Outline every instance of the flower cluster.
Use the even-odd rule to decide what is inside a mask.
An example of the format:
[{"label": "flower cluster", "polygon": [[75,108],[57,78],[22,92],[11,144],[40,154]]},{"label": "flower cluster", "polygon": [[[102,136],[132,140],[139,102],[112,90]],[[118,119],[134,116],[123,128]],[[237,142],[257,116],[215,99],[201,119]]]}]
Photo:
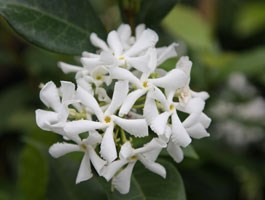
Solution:
[{"label": "flower cluster", "polygon": [[[54,132],[62,136],[64,142],[56,143],[50,147],[49,152],[53,157],[57,158],[71,152],[80,151],[84,153],[76,179],[76,183],[90,179],[92,175],[91,164],[99,176],[103,176],[106,180],[111,182],[115,189],[124,194],[129,191],[131,175],[136,162],[140,161],[147,169],[165,178],[166,174],[165,168],[160,164],[156,160],[162,149],[166,149],[168,153],[178,163],[184,158],[182,149],[188,146],[194,138],[198,139],[209,135],[206,129],[209,125],[211,120],[203,113],[205,102],[209,95],[205,92],[193,92],[189,86],[192,63],[188,57],[180,57],[174,69],[168,72],[157,67],[167,59],[177,56],[176,49],[178,44],[174,43],[168,46],[157,48],[155,46],[158,40],[158,35],[152,29],[146,29],[144,25],[138,25],[133,36],[130,27],[123,23],[118,29],[110,32],[106,42],[101,39],[93,32],[90,37],[91,43],[98,48],[97,53],[83,52],[80,60],[82,67],[60,62],[59,67],[66,73],[75,73],[77,88],[72,82],[61,81],[61,85],[58,89],[53,82],[46,83],[41,90],[40,97],[42,102],[52,110],[48,111],[40,109],[36,110],[36,122],[41,129]],[[184,120],[180,120],[180,115],[187,116]]]}]

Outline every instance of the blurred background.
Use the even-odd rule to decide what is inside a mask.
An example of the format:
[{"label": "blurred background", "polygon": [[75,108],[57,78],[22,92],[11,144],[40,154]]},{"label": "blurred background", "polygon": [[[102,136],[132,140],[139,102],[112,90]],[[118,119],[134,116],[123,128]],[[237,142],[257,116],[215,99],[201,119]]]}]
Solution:
[{"label": "blurred background", "polygon": [[[180,45],[178,49],[179,55],[189,55],[193,63],[191,88],[196,91],[204,90],[210,92],[210,98],[207,102],[205,113],[213,119],[209,130],[211,137],[192,142],[196,153],[191,151],[181,164],[177,165],[185,184],[187,199],[194,200],[214,199],[219,200],[260,200],[265,199],[265,0],[183,0],[178,3],[163,20],[156,25],[151,27],[159,33],[160,37],[159,45],[164,45],[176,40]],[[68,161],[63,162],[52,159],[48,154],[48,146],[57,141],[56,135],[40,130],[35,123],[35,109],[44,107],[39,99],[39,84],[52,80],[57,84],[61,80],[74,80],[73,76],[63,74],[57,66],[57,61],[76,62],[74,57],[51,53],[31,45],[20,38],[10,29],[4,19],[0,18],[0,163],[0,200],[13,199],[58,199],[75,199],[73,194],[82,190],[82,184],[75,188],[73,192],[64,192],[73,189],[75,176],[78,166]],[[115,1],[106,0],[99,1],[93,0],[92,3],[108,30],[116,29],[122,20]],[[166,69],[174,68],[176,59],[172,59],[162,65]],[[56,190],[56,184],[64,186],[65,190],[61,191]],[[98,186],[91,181],[90,186],[96,190]],[[153,16],[146,16],[146,25],[148,21]]]}]

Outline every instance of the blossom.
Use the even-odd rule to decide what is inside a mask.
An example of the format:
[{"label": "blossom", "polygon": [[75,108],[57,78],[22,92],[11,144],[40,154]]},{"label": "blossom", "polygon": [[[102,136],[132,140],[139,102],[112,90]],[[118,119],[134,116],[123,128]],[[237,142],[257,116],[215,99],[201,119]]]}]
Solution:
[{"label": "blossom", "polygon": [[82,140],[78,137],[73,137],[69,135],[67,136],[77,144],[68,143],[62,142],[64,143],[58,143],[54,144],[50,147],[49,152],[54,158],[57,158],[69,153],[73,152],[77,152],[79,151],[84,152],[84,155],[82,160],[80,166],[76,180],[76,184],[77,183],[90,179],[93,176],[90,162],[92,163],[94,167],[98,174],[101,174],[101,171],[106,163],[103,159],[98,156],[94,148],[101,142],[101,136],[98,132],[94,131],[91,131],[86,139],[82,139]]},{"label": "blossom", "polygon": [[[137,149],[132,148],[131,143],[127,142],[122,145],[119,155],[120,159],[111,163],[111,164],[104,168],[103,175],[108,181],[112,178],[112,184],[120,193],[125,194],[129,192],[131,175],[133,169],[135,165],[138,160],[148,169],[153,172],[165,178],[166,176],[166,171],[164,167],[155,161],[162,148],[166,147],[166,143],[161,140],[157,139],[153,139],[142,147]],[[128,164],[125,168],[122,167]]]},{"label": "blossom", "polygon": [[[50,109],[49,111],[41,109],[36,110],[36,122],[41,129],[54,132],[62,136],[63,141],[52,145],[49,151],[52,156],[56,158],[72,152],[84,152],[76,180],[76,183],[92,178],[91,163],[95,169],[97,175],[104,177],[107,181],[111,181],[112,186],[122,194],[128,193],[130,189],[130,181],[133,169],[137,161],[141,162],[145,168],[165,178],[166,174],[165,168],[156,161],[162,149],[166,149],[169,155],[178,163],[182,161],[184,157],[183,150],[195,139],[200,139],[209,135],[206,129],[210,126],[211,119],[204,113],[205,102],[210,95],[206,92],[196,92],[190,89],[190,84],[192,63],[187,55],[180,57],[174,68],[168,72],[159,67],[163,62],[170,58],[177,56],[176,48],[178,44],[174,43],[167,46],[157,47],[158,37],[157,33],[141,24],[137,26],[134,36],[128,24],[121,24],[118,29],[110,32],[107,37],[107,41],[103,41],[95,32],[90,35],[90,42],[99,49],[95,52],[83,52],[80,59],[80,66],[59,62],[59,66],[64,73],[75,73],[76,84],[61,80],[61,87],[57,88],[53,82],[49,82],[40,90],[40,97],[43,103]],[[136,139],[143,141],[141,147],[135,147]],[[179,117],[183,112],[187,117],[183,120]]]},{"label": "blossom", "polygon": [[[63,127],[65,122],[66,122],[69,115],[68,105],[73,103],[76,102],[75,99],[75,86],[72,82],[61,81],[61,87],[59,88],[58,89],[54,83],[50,81],[44,85],[40,92],[40,98],[45,105],[53,110],[54,111],[48,111],[41,109],[36,110],[36,121],[38,126],[43,130],[55,132],[59,134],[64,135],[64,132]],[[79,109],[77,104],[73,104],[75,105],[77,109]]]},{"label": "blossom", "polygon": [[94,113],[98,120],[98,123],[91,120],[78,120],[66,123],[64,130],[69,134],[79,134],[83,132],[99,129],[103,129],[105,130],[103,138],[101,144],[101,156],[109,162],[112,162],[117,156],[116,148],[115,143],[113,137],[113,131],[116,125],[120,127],[126,131],[130,134],[136,137],[143,137],[148,135],[148,127],[145,119],[125,119],[115,115],[115,113],[125,98],[127,94],[128,88],[128,82],[124,81],[120,81],[115,84],[112,100],[104,112],[96,100],[96,99],[82,88],[78,87],[77,91],[77,95],[81,102],[85,106]]}]

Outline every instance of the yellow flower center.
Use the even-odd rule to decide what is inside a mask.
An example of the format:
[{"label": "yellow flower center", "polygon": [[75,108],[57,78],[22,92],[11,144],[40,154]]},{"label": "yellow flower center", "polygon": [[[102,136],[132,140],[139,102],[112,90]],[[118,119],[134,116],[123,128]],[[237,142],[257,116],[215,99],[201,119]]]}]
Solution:
[{"label": "yellow flower center", "polygon": [[83,143],[81,145],[80,143],[80,148],[84,151],[88,150],[87,149],[87,145]]},{"label": "yellow flower center", "polygon": [[142,84],[143,87],[146,88],[148,87],[148,81],[144,81]]},{"label": "yellow flower center", "polygon": [[111,121],[111,117],[110,116],[106,116],[104,119],[105,123],[110,123]]},{"label": "yellow flower center", "polygon": [[101,75],[97,75],[96,78],[96,80],[102,80],[102,76]]},{"label": "yellow flower center", "polygon": [[175,108],[176,107],[172,104],[170,104],[169,109],[171,111],[173,111]]},{"label": "yellow flower center", "polygon": [[118,60],[125,60],[125,57],[122,55],[118,57]]}]

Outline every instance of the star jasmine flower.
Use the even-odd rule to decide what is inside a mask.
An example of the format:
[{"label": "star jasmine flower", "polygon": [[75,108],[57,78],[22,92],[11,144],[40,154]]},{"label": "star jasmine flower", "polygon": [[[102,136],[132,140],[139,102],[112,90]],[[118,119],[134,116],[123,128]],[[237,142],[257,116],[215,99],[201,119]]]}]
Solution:
[{"label": "star jasmine flower", "polygon": [[59,134],[64,135],[64,132],[63,127],[65,122],[66,122],[69,115],[69,111],[68,106],[71,104],[75,105],[78,110],[80,108],[75,104],[73,104],[78,102],[75,98],[75,86],[72,82],[61,81],[61,87],[59,88],[58,89],[54,83],[50,81],[44,85],[40,92],[40,98],[42,101],[47,107],[52,109],[54,111],[48,111],[40,109],[36,110],[36,121],[38,126],[42,129],[48,131],[52,131]]},{"label": "star jasmine flower", "polygon": [[103,175],[108,182],[112,178],[112,184],[120,193],[125,194],[129,192],[130,187],[130,183],[132,171],[135,165],[138,160],[148,169],[153,172],[165,178],[166,176],[166,171],[164,167],[158,163],[155,162],[156,159],[161,150],[166,147],[166,143],[165,143],[157,138],[153,139],[142,147],[137,149],[132,148],[131,143],[127,142],[122,145],[119,155],[120,160],[115,161],[110,164],[103,169]]},{"label": "star jasmine flower", "polygon": [[135,60],[144,51],[151,47],[154,47],[158,40],[158,36],[154,31],[150,29],[145,29],[141,34],[134,44],[129,47],[128,49],[124,49],[124,46],[119,35],[117,31],[111,31],[108,35],[107,39],[107,43],[106,43],[98,37],[96,33],[92,33],[90,37],[91,42],[94,46],[98,47],[101,51],[100,55],[97,57],[82,57],[81,60],[84,66],[91,67],[98,65],[102,65],[102,64],[115,67],[128,65],[134,67],[132,62],[131,64],[131,59]]},{"label": "star jasmine flower", "polygon": [[98,156],[95,150],[95,147],[100,143],[102,138],[100,134],[99,133],[95,131],[91,131],[86,139],[82,139],[82,140],[78,137],[73,137],[70,135],[68,135],[68,139],[69,138],[77,144],[68,143],[62,142],[64,143],[58,143],[54,144],[50,147],[49,152],[54,158],[57,158],[69,153],[74,152],[84,152],[84,155],[82,160],[80,166],[76,180],[76,184],[89,179],[93,176],[90,163],[92,163],[95,169],[99,175],[100,175],[103,168],[106,163],[103,159]]},{"label": "star jasmine flower", "polygon": [[[151,129],[159,136],[164,134],[167,126],[171,127],[171,141],[180,146],[185,147],[190,144],[191,140],[191,139],[185,128],[181,122],[177,114],[176,109],[176,103],[173,102],[173,95],[168,96],[168,98],[165,97],[163,93],[158,89],[154,89],[150,95],[152,98],[147,99],[149,100],[147,101],[144,110],[145,113],[148,113],[149,110],[152,110],[152,115],[146,114],[146,118],[150,117],[151,118],[147,120],[150,124]],[[160,115],[159,113],[156,104],[155,100],[157,100],[161,103],[162,107],[164,110]],[[169,124],[169,117],[171,120],[171,124]]]},{"label": "star jasmine flower", "polygon": [[101,144],[101,148],[100,152],[102,157],[109,162],[112,162],[117,156],[116,148],[113,136],[113,130],[117,125],[130,134],[136,137],[143,137],[148,135],[148,127],[145,119],[127,119],[116,116],[115,114],[118,109],[126,97],[128,90],[128,82],[124,81],[120,81],[115,84],[113,96],[111,102],[107,108],[103,113],[103,111],[95,98],[90,94],[80,87],[77,90],[77,95],[83,105],[91,109],[97,118],[99,122],[95,122],[90,120],[80,120],[69,122],[66,124],[64,129],[67,133],[72,134],[79,134],[88,131],[98,129],[105,130]]},{"label": "star jasmine flower", "polygon": [[[169,155],[178,163],[182,161],[184,157],[183,151],[193,140],[209,136],[207,130],[212,120],[203,112],[206,100],[210,95],[206,92],[196,92],[190,89],[190,84],[192,63],[187,56],[181,56],[174,68],[168,72],[158,66],[168,59],[177,56],[176,48],[179,44],[173,43],[168,46],[156,47],[158,36],[155,31],[146,28],[144,24],[137,25],[133,35],[129,25],[123,24],[116,30],[110,31],[105,42],[95,33],[90,34],[90,40],[93,45],[98,48],[97,52],[83,52],[80,59],[80,66],[59,62],[58,65],[64,73],[75,73],[75,80],[77,87],[71,82],[61,81],[61,85],[58,89],[53,82],[49,82],[40,90],[40,100],[51,110],[36,109],[36,122],[41,129],[54,132],[62,136],[65,142],[57,143],[51,146],[49,151],[52,156],[56,158],[72,152],[84,152],[76,180],[76,183],[92,178],[91,163],[99,176],[103,176],[107,181],[111,181],[113,188],[123,194],[129,193],[130,182],[133,169],[137,161],[141,162],[147,169],[165,178],[166,174],[165,168],[156,161],[162,149],[166,149]],[[137,138],[148,136],[148,141],[140,147],[134,148]],[[183,120],[179,119],[180,111],[188,116]]]},{"label": "star jasmine flower", "polygon": [[179,98],[180,105],[185,106],[191,98],[196,97],[194,98],[198,97],[204,100],[208,99],[209,95],[207,92],[195,92],[191,90],[189,86],[190,80],[190,75],[192,64],[192,63],[187,56],[184,56],[180,58],[176,65],[176,69],[180,69],[181,70],[187,75],[188,79],[188,80],[185,86],[176,90],[175,95],[175,96]]}]

